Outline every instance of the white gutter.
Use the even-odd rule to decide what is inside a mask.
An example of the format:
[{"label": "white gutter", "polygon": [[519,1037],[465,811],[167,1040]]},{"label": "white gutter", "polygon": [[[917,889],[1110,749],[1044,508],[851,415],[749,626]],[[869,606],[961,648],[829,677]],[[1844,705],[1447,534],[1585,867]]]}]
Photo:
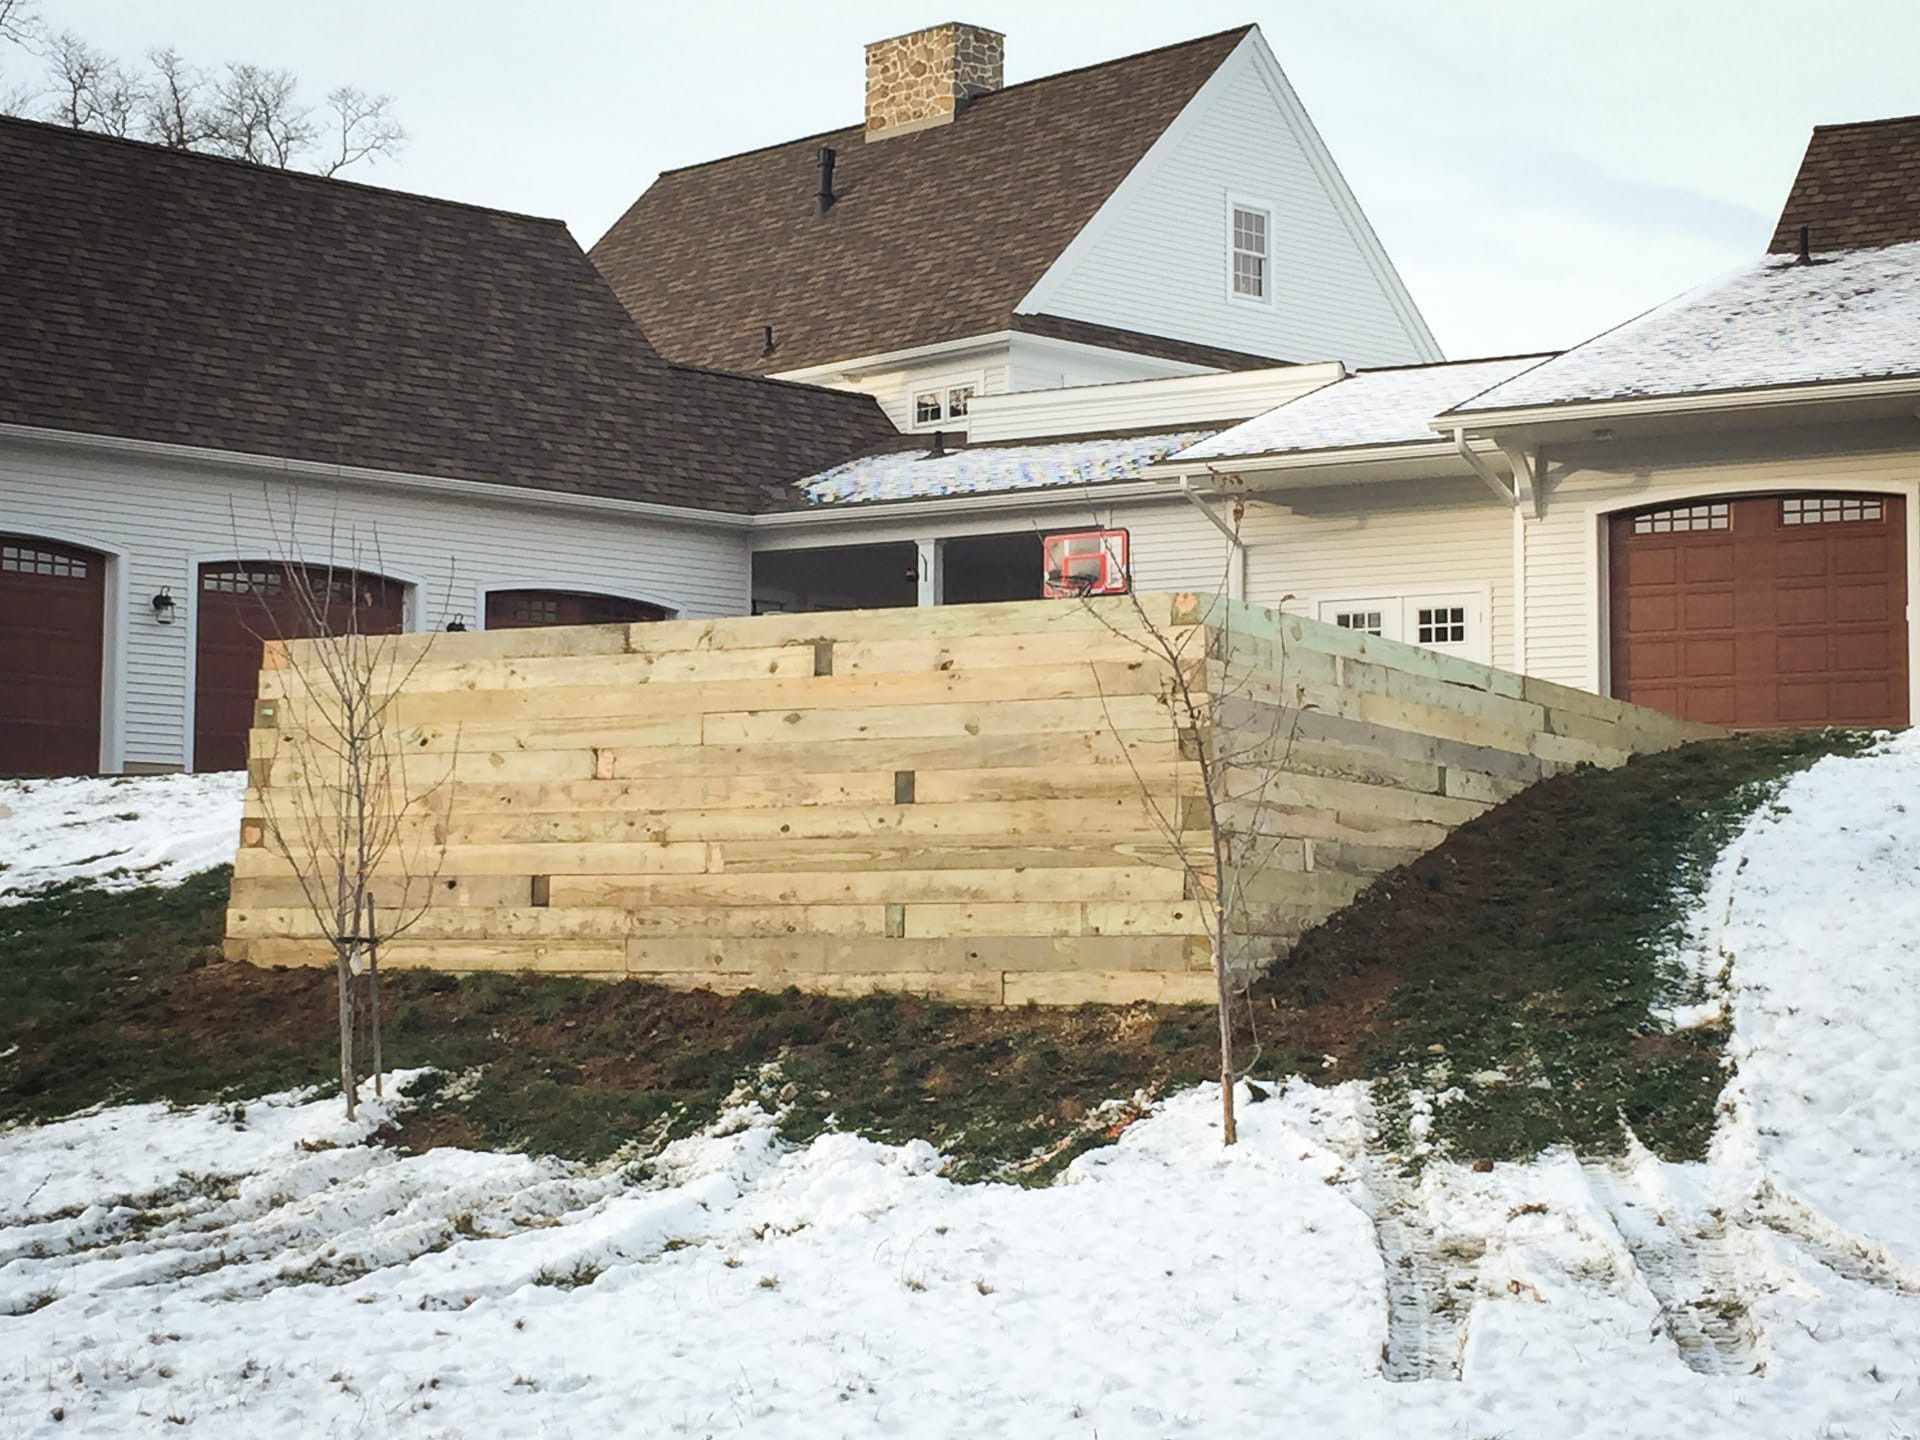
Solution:
[{"label": "white gutter", "polygon": [[1582,401],[1498,409],[1444,412],[1429,423],[1442,433],[1467,427],[1477,431],[1491,428],[1554,423],[1567,420],[1626,418],[1637,416],[1700,413],[1732,409],[1765,409],[1785,406],[1905,397],[1920,393],[1920,376],[1808,384],[1758,389],[1713,391],[1693,394],[1591,402]]},{"label": "white gutter", "polygon": [[[1216,464],[1231,463],[1237,470],[1253,472],[1340,468],[1344,466],[1430,459],[1450,459],[1460,454],[1453,439],[1400,442],[1394,444],[1210,458],[1178,463],[1178,456],[1147,467],[1144,473],[1164,481],[1215,473]],[[1483,456],[1498,453],[1498,447],[1489,441],[1471,442]]]},{"label": "white gutter", "polygon": [[984,511],[1054,508],[1092,501],[1102,505],[1117,501],[1171,498],[1167,486],[1158,480],[1052,486],[1029,490],[991,492],[914,500],[849,502],[800,510],[760,513],[749,518],[753,528],[780,528],[869,523],[879,519],[914,518]]},{"label": "white gutter", "polygon": [[0,437],[76,446],[129,455],[226,466],[283,475],[290,478],[444,493],[510,505],[599,511],[638,518],[651,518],[707,528],[748,529],[755,516],[533,488],[389,471],[177,444],[63,431],[0,422]]}]

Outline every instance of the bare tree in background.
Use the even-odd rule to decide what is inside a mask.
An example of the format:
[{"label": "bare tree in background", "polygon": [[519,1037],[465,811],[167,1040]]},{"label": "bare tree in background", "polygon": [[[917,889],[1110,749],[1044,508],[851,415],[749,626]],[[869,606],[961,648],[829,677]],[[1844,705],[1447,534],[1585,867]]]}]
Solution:
[{"label": "bare tree in background", "polygon": [[40,25],[35,0],[0,0],[0,41],[23,45],[30,44],[39,35]]},{"label": "bare tree in background", "polygon": [[427,910],[447,852],[446,831],[459,746],[426,762],[439,772],[417,788],[395,712],[397,701],[432,650],[434,633],[403,635],[371,631],[362,622],[373,600],[365,588],[384,572],[376,536],[366,546],[331,529],[325,563],[310,566],[301,555],[292,516],[278,547],[297,616],[293,627],[318,638],[295,644],[269,633],[268,667],[282,670],[279,726],[266,773],[250,776],[262,803],[264,845],[289,864],[308,909],[334,954],[337,974],[340,1078],[349,1118],[357,1109],[359,1069],[355,1052],[359,1013],[367,1012],[376,1095],[381,1091],[378,947],[408,932]]},{"label": "bare tree in background", "polygon": [[311,169],[330,177],[354,165],[397,156],[408,137],[392,113],[393,98],[342,85],[328,94],[322,112],[300,100],[298,77],[290,70],[233,62],[214,72],[191,64],[170,47],[150,51],[141,67],[130,66],[69,31],[48,37],[32,0],[0,0],[0,38],[40,57],[45,71],[40,90],[18,89],[0,98],[0,112],[41,119],[80,130],[146,140],[173,148],[221,155],[268,167]]},{"label": "bare tree in background", "polygon": [[124,137],[135,134],[142,107],[141,82],[114,58],[94,48],[69,31],[55,37],[44,53],[54,94],[46,114],[48,119],[71,128]]},{"label": "bare tree in background", "polygon": [[[1198,854],[1190,843],[1186,786],[1176,783],[1171,796],[1144,773],[1106,711],[1149,813],[1187,875],[1187,888],[1206,918],[1216,984],[1223,1144],[1237,1143],[1234,1086],[1259,1058],[1258,1028],[1248,996],[1260,962],[1251,952],[1259,944],[1264,921],[1249,892],[1251,882],[1274,864],[1287,839],[1285,819],[1274,805],[1275,783],[1287,770],[1302,711],[1312,708],[1287,678],[1284,631],[1275,631],[1273,657],[1242,655],[1240,642],[1264,643],[1267,637],[1235,635],[1229,592],[1233,555],[1213,592],[1176,597],[1176,613],[1165,620],[1149,612],[1129,583],[1132,626],[1117,624],[1097,607],[1089,607],[1105,627],[1163,664],[1165,680],[1159,695],[1182,762],[1192,766],[1204,829]],[[1237,1017],[1242,1011],[1253,1048],[1245,1066],[1237,1064]],[[1237,540],[1243,507],[1235,502],[1232,528]]]}]

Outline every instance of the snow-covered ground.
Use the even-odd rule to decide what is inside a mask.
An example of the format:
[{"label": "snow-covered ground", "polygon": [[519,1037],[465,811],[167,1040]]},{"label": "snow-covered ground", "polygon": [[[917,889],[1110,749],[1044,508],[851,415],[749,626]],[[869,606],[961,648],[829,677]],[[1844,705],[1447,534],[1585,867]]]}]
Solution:
[{"label": "snow-covered ground", "polygon": [[230,862],[237,847],[244,774],[223,772],[200,775],[60,779],[47,781],[0,781],[0,906],[16,901],[62,880],[85,879],[114,890],[150,884],[174,884],[194,873]]},{"label": "snow-covered ground", "polygon": [[1585,1162],[1565,1152],[1484,1173],[1436,1160],[1414,1181],[1370,1148],[1366,1089],[1295,1086],[1243,1110],[1240,1146],[1219,1147],[1216,1092],[1179,1095],[1044,1190],[950,1184],[931,1148],[833,1136],[790,1149],[754,1100],[641,1169],[585,1171],[526,1157],[443,1150],[408,1158],[372,1145],[329,1104],[290,1096],[184,1112],[134,1106],[0,1137],[0,1434],[408,1435],[1119,1436],[1904,1436],[1920,1433],[1920,1045],[1920,743],[1905,737],[1872,758],[1826,761],[1791,782],[1723,856],[1694,923],[1695,964],[1734,1018],[1738,1066],[1709,1163]]}]

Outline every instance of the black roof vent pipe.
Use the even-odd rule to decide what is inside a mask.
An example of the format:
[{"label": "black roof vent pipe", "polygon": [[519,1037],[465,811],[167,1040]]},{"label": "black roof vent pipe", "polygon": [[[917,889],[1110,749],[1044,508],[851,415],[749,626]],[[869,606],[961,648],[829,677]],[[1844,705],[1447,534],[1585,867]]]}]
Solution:
[{"label": "black roof vent pipe", "polygon": [[946,455],[945,436],[943,431],[935,430],[932,434],[931,447],[927,458],[942,458]]},{"label": "black roof vent pipe", "polygon": [[1812,260],[1810,244],[1810,226],[1800,226],[1798,234],[1798,259],[1800,264],[1810,264]]},{"label": "black roof vent pipe", "polygon": [[823,216],[836,200],[833,186],[833,178],[836,156],[833,147],[821,146],[818,151],[818,190],[815,203],[815,216]]}]

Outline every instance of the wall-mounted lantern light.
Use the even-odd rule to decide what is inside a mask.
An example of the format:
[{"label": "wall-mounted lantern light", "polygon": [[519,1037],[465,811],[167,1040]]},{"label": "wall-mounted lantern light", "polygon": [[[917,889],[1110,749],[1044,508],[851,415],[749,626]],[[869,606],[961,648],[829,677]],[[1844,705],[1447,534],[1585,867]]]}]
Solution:
[{"label": "wall-mounted lantern light", "polygon": [[153,596],[150,603],[153,610],[156,623],[167,626],[175,622],[176,603],[168,587],[164,587]]},{"label": "wall-mounted lantern light", "polygon": [[446,631],[450,633],[462,633],[468,630],[463,614],[456,614],[445,626]]}]

